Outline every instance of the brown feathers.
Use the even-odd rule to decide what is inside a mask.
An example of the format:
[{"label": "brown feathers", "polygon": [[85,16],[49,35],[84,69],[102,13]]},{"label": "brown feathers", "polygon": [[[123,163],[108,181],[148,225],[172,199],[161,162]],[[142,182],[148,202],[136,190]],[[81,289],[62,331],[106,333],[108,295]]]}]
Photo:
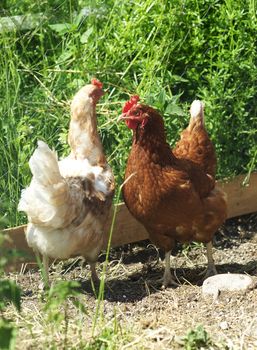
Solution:
[{"label": "brown feathers", "polygon": [[[182,242],[195,240],[208,243],[217,229],[226,218],[226,204],[222,193],[214,189],[215,185],[214,176],[216,159],[213,146],[209,140],[206,131],[201,127],[194,127],[191,121],[191,133],[188,129],[182,134],[182,138],[174,153],[166,141],[163,121],[159,113],[154,108],[139,104],[132,107],[127,114],[123,115],[123,119],[137,121],[137,127],[133,132],[133,142],[126,169],[125,179],[129,178],[131,174],[136,173],[125,184],[123,188],[123,194],[125,202],[132,215],[142,223],[148,231],[152,241],[167,251],[171,249],[176,239]],[[181,142],[187,139],[183,146]],[[179,153],[180,146],[183,152]]]}]

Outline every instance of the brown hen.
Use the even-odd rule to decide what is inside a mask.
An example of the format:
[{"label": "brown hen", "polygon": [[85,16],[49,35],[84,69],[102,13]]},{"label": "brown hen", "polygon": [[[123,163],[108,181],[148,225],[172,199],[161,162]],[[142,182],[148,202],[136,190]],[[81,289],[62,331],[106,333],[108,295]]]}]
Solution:
[{"label": "brown hen", "polygon": [[[215,272],[215,268],[211,252],[211,241],[214,234],[226,218],[227,212],[226,202],[224,193],[215,187],[214,177],[216,162],[215,154],[206,132],[206,138],[203,143],[199,135],[203,133],[203,113],[200,121],[196,118],[189,125],[188,129],[182,133],[182,138],[173,153],[166,139],[163,120],[158,111],[146,105],[138,103],[139,98],[134,96],[125,105],[120,119],[124,119],[128,127],[133,130],[133,141],[127,164],[123,189],[124,200],[131,214],[144,225],[153,243],[165,251],[165,270],[163,280],[164,287],[176,284],[170,270],[170,253],[176,241],[183,242],[197,241],[207,243],[208,273]],[[205,146],[210,155],[205,157]],[[208,163],[208,156],[213,162]],[[194,152],[194,144],[197,145]],[[200,148],[203,153],[199,152]]]}]

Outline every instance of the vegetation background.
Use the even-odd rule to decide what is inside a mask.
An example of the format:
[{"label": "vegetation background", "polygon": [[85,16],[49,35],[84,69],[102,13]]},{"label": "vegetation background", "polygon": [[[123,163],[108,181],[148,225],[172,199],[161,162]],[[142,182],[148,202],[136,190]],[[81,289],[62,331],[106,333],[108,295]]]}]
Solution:
[{"label": "vegetation background", "polygon": [[[16,211],[21,189],[29,184],[31,176],[27,163],[39,139],[43,139],[63,157],[68,153],[67,134],[69,119],[69,101],[77,90],[95,76],[102,81],[108,92],[102,99],[98,107],[99,129],[109,161],[114,171],[118,184],[122,182],[125,165],[131,142],[131,134],[124,124],[115,122],[124,102],[132,94],[139,94],[142,100],[159,109],[164,116],[169,142],[173,145],[188,122],[190,105],[194,98],[202,99],[206,107],[206,126],[215,144],[219,162],[218,177],[222,178],[252,171],[257,168],[257,94],[256,90],[257,70],[257,37],[256,0],[131,0],[127,1],[107,0],[0,0],[0,221],[1,228],[24,223],[27,219]],[[5,256],[1,250],[0,268],[0,348],[14,349],[16,336],[19,332],[17,346],[30,343],[29,348],[74,349],[82,348],[87,350],[128,348],[128,342],[135,349],[134,333],[128,320],[126,327],[120,326],[119,303],[102,304],[104,285],[102,280],[98,296],[81,295],[76,280],[82,276],[73,271],[65,279],[58,269],[54,275],[55,282],[48,293],[38,293],[39,273],[6,275],[4,271],[5,264],[19,253],[14,251]],[[224,349],[229,347],[214,346],[203,326],[199,325],[190,331],[180,341],[184,349],[215,348]],[[160,305],[166,302],[168,312],[176,303],[175,291],[171,289],[160,299],[157,292],[152,304]],[[110,264],[108,274],[120,281],[123,276],[127,294],[128,287],[127,280],[114,264]],[[185,285],[178,290],[180,302],[188,308],[188,297],[195,301]],[[163,315],[163,309],[151,309],[147,304],[147,311],[161,319]],[[227,309],[240,311],[239,321],[242,328],[246,328],[242,320],[242,306]],[[100,263],[103,277],[106,271],[107,253],[106,261]],[[140,303],[134,303],[136,315],[141,312]],[[144,342],[138,345],[138,349],[145,348],[145,333],[141,333]],[[246,303],[251,306],[256,298],[250,296]],[[205,306],[196,298],[197,310]],[[244,332],[239,344],[242,349],[245,337]],[[25,289],[25,293],[21,291],[15,281]],[[140,283],[135,288],[132,280],[132,289],[140,289]],[[227,319],[228,311],[221,305]],[[241,335],[232,328],[230,333]],[[32,296],[26,295],[32,287]],[[114,295],[118,290],[116,281]],[[4,238],[0,235],[0,245]],[[92,340],[87,338],[92,333]],[[131,308],[129,302],[125,307]]]},{"label": "vegetation background", "polygon": [[[0,11],[0,123],[0,200],[2,213],[11,227],[26,220],[16,209],[21,190],[29,183],[31,177],[28,165],[28,160],[36,146],[36,141],[41,138],[58,151],[59,157],[68,153],[66,138],[69,119],[69,101],[77,90],[95,76],[104,82],[104,86],[108,91],[98,108],[100,132],[110,163],[120,184],[131,142],[131,134],[124,125],[115,123],[123,104],[130,94],[139,94],[144,101],[161,110],[165,117],[168,139],[172,145],[178,139],[180,131],[188,124],[188,108],[193,99],[198,98],[205,102],[206,126],[215,144],[219,161],[218,178],[251,171],[257,167],[257,129],[257,68],[257,25],[255,0],[172,0],[91,1],[87,0],[1,0]],[[20,24],[16,16],[34,14],[36,16]],[[3,18],[12,26],[14,30],[3,24]]]}]

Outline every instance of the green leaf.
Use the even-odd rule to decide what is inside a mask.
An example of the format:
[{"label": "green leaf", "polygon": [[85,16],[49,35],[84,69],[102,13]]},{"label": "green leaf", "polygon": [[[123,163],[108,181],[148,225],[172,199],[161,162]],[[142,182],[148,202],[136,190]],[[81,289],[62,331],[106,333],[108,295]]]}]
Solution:
[{"label": "green leaf", "polygon": [[185,114],[182,108],[177,105],[173,104],[169,104],[166,108],[165,110],[165,114],[170,114],[180,116],[184,116]]},{"label": "green leaf", "polygon": [[67,61],[73,56],[73,52],[69,50],[64,51],[61,55],[60,55],[58,59],[58,63],[63,63]]},{"label": "green leaf", "polygon": [[0,319],[0,349],[3,350],[11,350],[15,349],[15,342],[17,334],[17,332],[16,328],[13,327],[12,323],[11,323],[7,320]]},{"label": "green leaf", "polygon": [[73,20],[73,23],[78,27],[83,19],[84,18],[84,14],[82,10]]},{"label": "green leaf", "polygon": [[73,27],[72,24],[68,23],[60,23],[58,24],[53,24],[48,26],[51,28],[51,29],[59,34],[63,34],[61,35],[68,33],[72,28]]},{"label": "green leaf", "polygon": [[47,301],[45,308],[47,310],[52,308],[54,309],[59,306],[66,302],[67,298],[70,297],[76,297],[80,295],[81,294],[79,290],[80,286],[79,282],[73,281],[60,281],[50,288]]},{"label": "green leaf", "polygon": [[88,40],[92,33],[93,33],[94,29],[95,28],[91,27],[89,28],[82,34],[80,38],[80,42],[83,44],[87,43]]},{"label": "green leaf", "polygon": [[211,340],[208,334],[202,325],[198,325],[195,329],[191,329],[184,338],[184,342],[185,348],[187,350],[196,350],[202,348],[209,348],[209,347],[211,344]]},{"label": "green leaf", "polygon": [[188,82],[188,79],[186,79],[178,75],[174,74],[173,75],[172,73],[171,78],[174,82]]},{"label": "green leaf", "polygon": [[21,292],[20,288],[16,285],[16,283],[10,280],[0,280],[0,310],[3,310],[5,307],[7,302],[9,302],[13,303],[17,310],[20,311],[21,309]]},{"label": "green leaf", "polygon": [[81,294],[80,289],[79,291],[80,285],[77,281],[60,281],[50,288],[48,295],[46,304],[44,309],[47,313],[48,321],[54,322],[55,324],[59,323],[65,319],[65,312],[63,312],[63,308],[66,309],[68,304],[68,298],[76,308],[82,313],[86,313],[85,305],[81,303],[78,298]]},{"label": "green leaf", "polygon": [[159,94],[158,97],[158,104],[161,106],[159,107],[163,107],[165,103],[166,99],[166,93],[164,89],[162,89]]}]

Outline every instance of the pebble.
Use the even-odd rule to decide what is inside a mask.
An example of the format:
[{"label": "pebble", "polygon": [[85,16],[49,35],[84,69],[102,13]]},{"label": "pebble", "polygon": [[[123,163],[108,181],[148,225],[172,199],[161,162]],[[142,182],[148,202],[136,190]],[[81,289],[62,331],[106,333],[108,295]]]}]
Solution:
[{"label": "pebble", "polygon": [[229,328],[227,321],[222,321],[219,325],[219,327],[223,330],[225,330]]},{"label": "pebble", "polygon": [[250,276],[243,274],[217,274],[219,275],[212,276],[206,279],[203,283],[202,287],[202,291],[203,295],[207,295],[205,296],[211,295],[215,297],[218,297],[219,293],[225,291],[229,292],[240,291],[245,291],[250,287],[253,285],[253,280]]}]

